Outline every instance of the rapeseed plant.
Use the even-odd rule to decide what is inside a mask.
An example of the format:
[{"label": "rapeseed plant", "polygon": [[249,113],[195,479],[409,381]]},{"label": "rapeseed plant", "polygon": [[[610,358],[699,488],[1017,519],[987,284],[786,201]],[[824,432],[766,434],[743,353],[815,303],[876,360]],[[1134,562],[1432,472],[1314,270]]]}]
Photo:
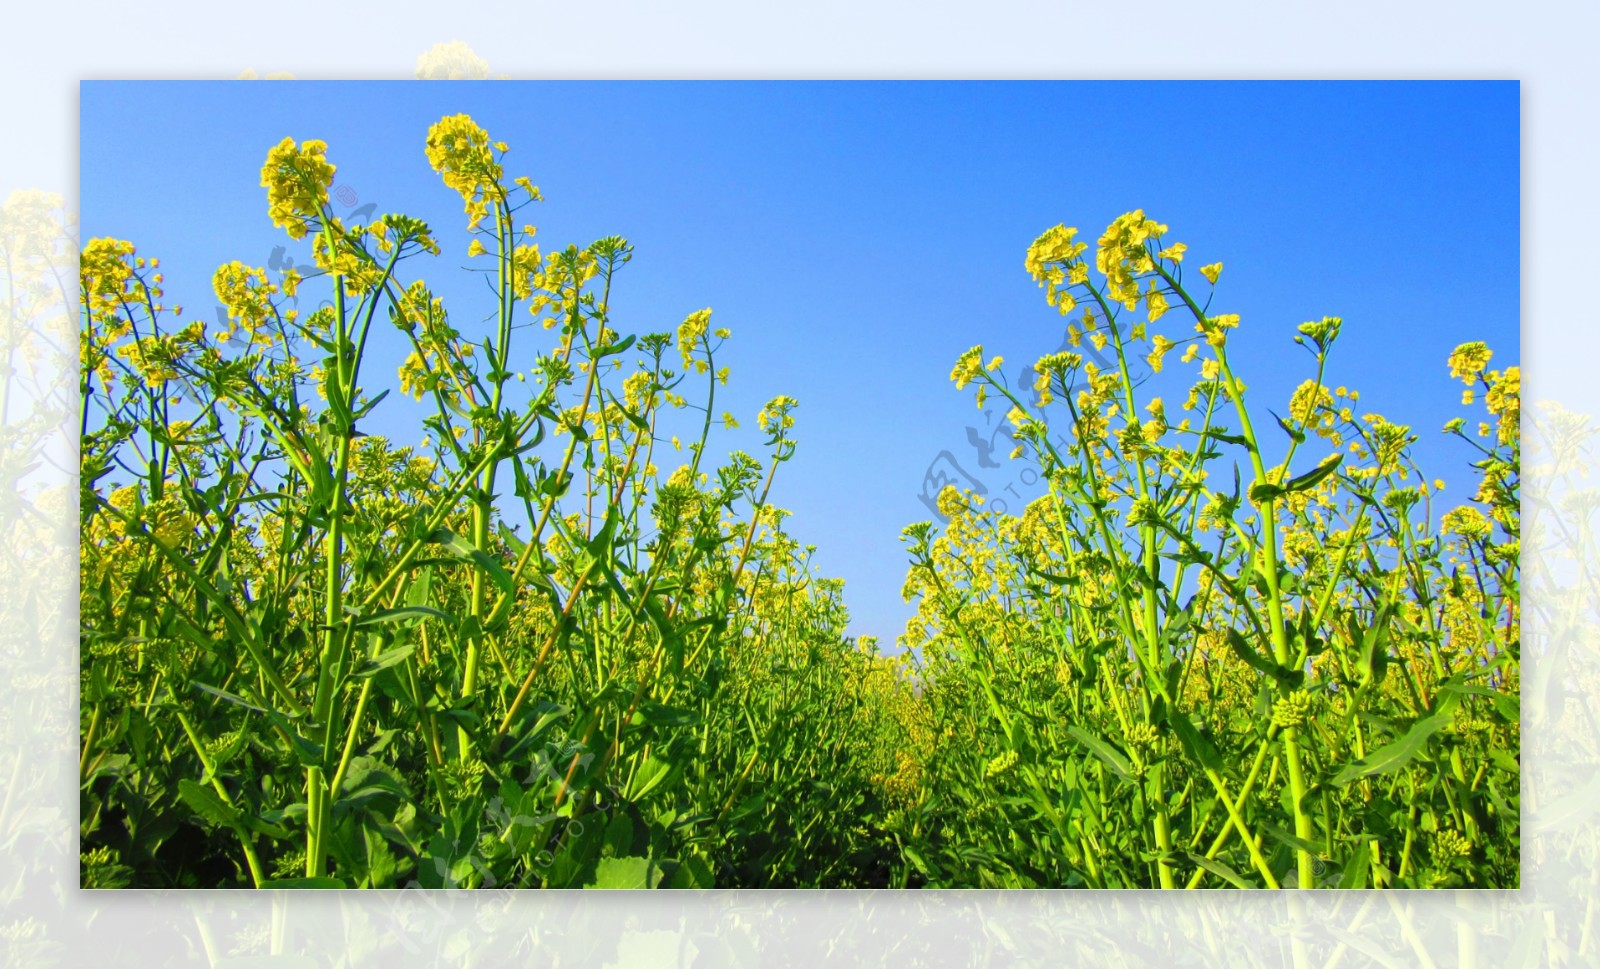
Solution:
[{"label": "rapeseed plant", "polygon": [[[1023,265],[1069,324],[1069,345],[1106,351],[1102,364],[1071,348],[1038,359],[1030,388],[1009,387],[999,357],[975,346],[956,360],[951,381],[1004,408],[1019,458],[1036,462],[1046,491],[1013,516],[952,485],[936,499],[946,525],[910,525],[905,597],[917,603],[896,657],[849,636],[841,582],[823,577],[770,498],[778,467],[795,457],[799,402],[778,394],[754,418],[759,448],[712,459],[711,428],[739,425],[716,398],[731,376],[717,356],[732,333],[699,307],[666,333],[631,333],[612,313],[612,292],[635,253],[620,236],[544,251],[521,213],[543,196],[528,177],[506,177],[508,146],[461,114],[431,126],[423,155],[464,207],[463,243],[399,212],[347,227],[327,202],[335,170],[323,141],[286,139],[268,151],[260,180],[273,224],[307,249],[316,274],[224,262],[211,277],[226,323],[214,332],[164,304],[164,269],[125,240],[91,239],[80,255],[82,872],[84,886],[1091,886],[1514,886],[1518,877],[1520,371],[1495,369],[1486,343],[1465,343],[1445,362],[1483,410],[1473,435],[1464,416],[1445,429],[1478,450],[1478,482],[1446,507],[1410,458],[1416,429],[1370,412],[1327,371],[1343,322],[1327,316],[1294,332],[1316,366],[1269,422],[1229,356],[1241,317],[1214,310],[1223,263],[1201,265],[1142,210],[1119,216],[1092,245],[1061,224],[1038,236]],[[487,307],[449,309],[413,268],[449,249],[493,270]],[[366,431],[389,391],[370,389],[375,372],[430,409],[412,444]],[[405,343],[396,360],[380,361],[371,327],[390,324]],[[318,287],[328,299],[303,316],[290,303]],[[1134,381],[1138,361],[1176,391]]]}]

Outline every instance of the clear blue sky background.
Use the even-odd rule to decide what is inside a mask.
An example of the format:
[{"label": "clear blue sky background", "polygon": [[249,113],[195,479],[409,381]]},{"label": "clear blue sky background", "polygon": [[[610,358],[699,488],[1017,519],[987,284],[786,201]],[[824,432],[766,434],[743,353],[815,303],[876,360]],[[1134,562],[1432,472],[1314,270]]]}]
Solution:
[{"label": "clear blue sky background", "polygon": [[[84,82],[81,91],[81,205],[83,237],[125,237],[164,261],[170,301],[210,321],[214,267],[233,258],[261,266],[286,238],[269,223],[258,173],[267,149],[286,136],[323,139],[356,203],[417,216],[434,226],[445,255],[409,264],[445,297],[456,326],[469,334],[488,306],[477,282],[461,271],[467,239],[459,198],[426,165],[425,131],[443,115],[465,112],[512,148],[506,174],[531,176],[548,201],[525,211],[545,251],[618,233],[637,246],[612,302],[621,331],[667,330],[704,305],[735,335],[720,354],[734,375],[719,397],[747,426],[721,442],[757,453],[754,412],[778,392],[797,397],[800,450],[774,488],[795,537],[817,545],[821,571],[845,578],[853,632],[880,636],[889,649],[911,610],[898,595],[907,563],[897,535],[905,524],[932,516],[919,499],[927,469],[946,450],[999,499],[1020,486],[1020,466],[981,467],[967,431],[989,440],[1004,409],[985,416],[947,380],[954,358],[976,342],[1007,357],[1009,374],[1059,345],[1063,323],[1022,269],[1024,249],[1045,228],[1064,221],[1093,239],[1115,215],[1139,207],[1170,226],[1195,263],[1226,262],[1215,310],[1244,316],[1229,348],[1255,399],[1278,407],[1311,371],[1311,357],[1289,341],[1300,321],[1342,315],[1346,327],[1328,381],[1361,389],[1363,408],[1416,427],[1423,469],[1449,482],[1444,508],[1470,499],[1472,452],[1437,431],[1463,408],[1443,360],[1461,341],[1490,341],[1498,367],[1519,362],[1519,89],[1517,83],[1098,83]],[[391,397],[382,431],[396,433],[423,412]],[[372,384],[403,357],[398,339],[378,346]],[[309,247],[290,244],[297,263],[309,262]]]}]

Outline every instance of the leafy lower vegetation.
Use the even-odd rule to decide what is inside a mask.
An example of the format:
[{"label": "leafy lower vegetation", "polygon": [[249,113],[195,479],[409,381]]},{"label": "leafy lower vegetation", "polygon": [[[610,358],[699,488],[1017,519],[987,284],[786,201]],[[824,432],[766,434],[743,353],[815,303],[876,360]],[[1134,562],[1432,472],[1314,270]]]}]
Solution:
[{"label": "leafy lower vegetation", "polygon": [[[610,313],[611,289],[633,252],[619,237],[544,255],[516,217],[539,190],[502,172],[507,149],[461,115],[429,130],[427,158],[465,204],[472,258],[495,293],[487,326],[459,329],[411,264],[441,249],[427,225],[398,214],[347,227],[329,211],[326,145],[284,140],[261,171],[273,221],[310,248],[317,279],[228,263],[212,279],[230,322],[222,333],[172,321],[158,264],[117,239],[93,239],[82,252],[81,874],[84,886],[609,887],[816,886],[1355,887],[1514,886],[1518,883],[1519,370],[1488,370],[1489,348],[1465,343],[1448,362],[1488,421],[1446,428],[1481,452],[1474,498],[1434,519],[1440,487],[1410,463],[1411,428],[1356,410],[1358,392],[1323,385],[1341,323],[1333,317],[1299,328],[1315,370],[1280,415],[1250,405],[1226,351],[1238,317],[1208,312],[1221,263],[1185,277],[1184,248],[1138,211],[1111,224],[1089,265],[1073,230],[1057,226],[1031,246],[1026,265],[1070,323],[1070,346],[1038,361],[1034,388],[1011,388],[979,347],[960,357],[953,378],[1011,406],[1019,459],[1035,460],[1045,492],[1018,517],[985,510],[980,497],[948,487],[939,499],[948,523],[910,526],[907,597],[919,605],[896,657],[846,635],[841,583],[821,577],[768,498],[777,469],[794,456],[794,400],[777,396],[758,415],[760,454],[711,458],[725,331],[701,309],[670,333],[625,334]],[[428,407],[414,446],[368,432],[390,392],[369,393],[382,328],[406,340],[397,389]],[[1197,374],[1177,424],[1128,366],[1140,356],[1158,374],[1173,352]],[[1169,314],[1194,325],[1180,340],[1146,332]],[[314,312],[299,313],[300,290],[323,283],[329,295]]]}]

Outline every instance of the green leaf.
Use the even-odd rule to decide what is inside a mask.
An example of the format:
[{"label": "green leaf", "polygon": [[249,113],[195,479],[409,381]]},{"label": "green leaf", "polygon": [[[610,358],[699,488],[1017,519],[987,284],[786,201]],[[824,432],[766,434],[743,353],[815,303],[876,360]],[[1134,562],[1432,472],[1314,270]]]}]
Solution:
[{"label": "green leaf", "polygon": [[539,481],[539,492],[544,495],[552,497],[560,497],[565,494],[573,480],[571,472],[562,475],[550,474],[542,476]]},{"label": "green leaf", "polygon": [[638,335],[634,334],[630,334],[621,341],[595,348],[592,359],[597,361],[602,358],[613,355],[623,353],[633,345]]},{"label": "green leaf", "polygon": [[651,701],[642,701],[631,720],[634,725],[644,724],[667,727],[685,727],[700,723],[701,718],[699,713],[685,709],[667,706]]},{"label": "green leaf", "polygon": [[267,710],[264,714],[285,740],[293,747],[295,756],[300,766],[307,767],[325,768],[323,761],[323,747],[319,744],[312,742],[295,731],[290,721],[277,711]]},{"label": "green leaf", "polygon": [[1299,670],[1291,671],[1279,666],[1276,662],[1258,654],[1238,631],[1230,629],[1227,633],[1230,647],[1241,660],[1254,669],[1269,676],[1282,685],[1290,689],[1297,689],[1304,680],[1304,672]]},{"label": "green leaf", "polygon": [[1306,439],[1305,433],[1301,430],[1297,429],[1291,424],[1274,412],[1270,412],[1274,417],[1282,430],[1294,441],[1296,445],[1302,444]]},{"label": "green leaf", "polygon": [[1068,734],[1086,746],[1098,758],[1107,765],[1119,776],[1125,779],[1132,780],[1134,776],[1131,763],[1125,755],[1100,737],[1077,725],[1073,725],[1068,728]]},{"label": "green leaf", "polygon": [[514,555],[521,556],[528,544],[513,532],[503,521],[499,526],[497,533]]},{"label": "green leaf", "polygon": [[1196,728],[1192,721],[1185,713],[1174,710],[1168,712],[1167,719],[1187,753],[1205,769],[1219,774],[1225,769],[1225,762],[1215,745]]},{"label": "green leaf", "polygon": [[1237,889],[1252,889],[1256,887],[1242,878],[1235,870],[1219,860],[1209,859],[1194,853],[1186,853],[1188,859],[1197,866],[1222,878]]},{"label": "green leaf", "polygon": [[414,653],[416,647],[416,643],[410,643],[391,649],[363,661],[349,674],[353,678],[367,678],[375,675],[381,671],[399,664]]},{"label": "green leaf", "polygon": [[613,857],[622,857],[632,850],[635,832],[632,819],[627,814],[618,814],[612,818],[605,828],[602,843],[602,851]]},{"label": "green leaf", "polygon": [[1341,889],[1366,889],[1370,857],[1370,844],[1366,839],[1358,843],[1354,852],[1344,868],[1337,886]]},{"label": "green leaf", "polygon": [[240,814],[239,820],[243,827],[249,831],[274,839],[286,841],[295,838],[289,830],[269,820],[250,814]]},{"label": "green leaf", "polygon": [[636,770],[629,785],[624,800],[628,802],[637,802],[651,791],[658,787],[674,773],[676,766],[671,762],[658,759],[652,754]]},{"label": "green leaf", "polygon": [[598,861],[594,881],[585,883],[584,888],[607,889],[654,889],[661,879],[661,870],[645,857],[630,856],[621,858],[604,858]]},{"label": "green leaf", "polygon": [[1409,763],[1420,753],[1432,735],[1449,724],[1452,719],[1449,714],[1437,714],[1415,722],[1403,737],[1370,753],[1367,757],[1347,766],[1334,777],[1332,784],[1336,786],[1344,786],[1361,778],[1393,771]]},{"label": "green leaf", "polygon": [[1521,770],[1520,765],[1516,757],[1505,750],[1498,748],[1492,748],[1488,753],[1491,761],[1498,767],[1516,777],[1520,777]]},{"label": "green leaf", "polygon": [[218,688],[201,683],[197,681],[192,681],[191,686],[231,703],[257,713],[268,713],[265,709],[249,702],[239,696]]},{"label": "green leaf", "polygon": [[1284,493],[1291,493],[1306,490],[1314,487],[1334,472],[1342,463],[1344,457],[1343,453],[1335,453],[1323,461],[1319,466],[1288,481],[1283,487]]},{"label": "green leaf", "polygon": [[620,516],[615,506],[608,506],[602,526],[585,545],[587,551],[596,561],[604,563],[609,561],[616,530],[620,520]]},{"label": "green leaf", "polygon": [[501,590],[510,595],[513,591],[513,583],[510,573],[492,557],[463,538],[456,535],[448,529],[437,529],[429,537],[429,541],[439,545],[455,558],[462,561],[469,562],[484,570]]},{"label": "green leaf", "polygon": [[352,416],[352,421],[358,421],[374,410],[378,403],[389,395],[390,390],[385,389],[376,396],[370,399],[357,410]]},{"label": "green leaf", "polygon": [[668,888],[699,889],[715,888],[714,876],[709,866],[697,856],[691,855],[686,858],[678,865],[671,878],[666,884]]},{"label": "green leaf", "polygon": [[433,607],[418,605],[407,605],[409,606],[378,610],[357,620],[355,625],[359,627],[400,622],[404,620],[416,620],[426,618],[439,619],[453,626],[457,622],[451,614]]},{"label": "green leaf", "polygon": [[432,588],[433,570],[431,566],[426,566],[419,570],[418,578],[407,588],[406,603],[410,606],[424,606],[430,601]]},{"label": "green leaf", "polygon": [[1252,485],[1248,494],[1251,502],[1257,505],[1263,505],[1273,501],[1282,495],[1285,490],[1281,486],[1268,482],[1257,482]]},{"label": "green leaf", "polygon": [[1493,702],[1499,715],[1510,724],[1520,724],[1520,698],[1515,694],[1498,693]]},{"label": "green leaf", "polygon": [[[1388,669],[1389,660],[1386,644],[1390,629],[1389,622],[1395,607],[1394,602],[1390,600],[1385,602],[1374,617],[1372,624],[1366,631],[1359,633],[1360,651],[1360,666],[1363,684],[1381,684]],[[1352,620],[1352,639],[1358,634]]]},{"label": "green leaf", "polygon": [[1316,858],[1321,854],[1317,847],[1305,840],[1300,838],[1269,822],[1262,821],[1261,825],[1264,831],[1276,840],[1292,849],[1303,851]]},{"label": "green leaf", "polygon": [[212,788],[201,784],[191,779],[181,779],[178,785],[179,796],[188,807],[204,820],[218,826],[232,828],[238,820],[237,813],[223,802]]}]

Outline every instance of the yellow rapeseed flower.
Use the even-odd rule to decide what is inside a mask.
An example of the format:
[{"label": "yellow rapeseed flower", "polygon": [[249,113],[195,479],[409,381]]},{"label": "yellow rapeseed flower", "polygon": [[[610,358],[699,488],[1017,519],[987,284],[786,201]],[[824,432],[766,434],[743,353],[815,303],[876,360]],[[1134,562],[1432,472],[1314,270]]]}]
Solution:
[{"label": "yellow rapeseed flower", "polygon": [[1503,371],[1492,372],[1489,376],[1490,387],[1485,397],[1485,403],[1489,411],[1500,419],[1500,444],[1508,445],[1519,436],[1520,406],[1520,367],[1512,366]]},{"label": "yellow rapeseed flower", "polygon": [[1476,341],[1462,344],[1456,347],[1448,359],[1451,376],[1461,380],[1468,385],[1472,385],[1487,366],[1492,357],[1492,352],[1484,342]]},{"label": "yellow rapeseed flower", "polygon": [[1073,241],[1077,232],[1076,228],[1060,224],[1044,232],[1029,246],[1024,266],[1033,278],[1041,283],[1045,281],[1046,268],[1049,264],[1070,262],[1086,250],[1088,244]]},{"label": "yellow rapeseed flower", "polygon": [[1175,347],[1176,343],[1162,335],[1158,334],[1152,338],[1152,350],[1145,357],[1153,373],[1161,373],[1165,354]]},{"label": "yellow rapeseed flower", "polygon": [[1301,423],[1307,425],[1311,424],[1318,409],[1332,407],[1333,399],[1326,388],[1309,379],[1300,384],[1291,397],[1289,407],[1290,415]]},{"label": "yellow rapeseed flower", "polygon": [[499,200],[503,169],[494,159],[487,133],[466,113],[442,118],[429,129],[426,145],[426,155],[431,167],[440,174],[445,184],[462,195],[470,219],[469,225],[475,228],[487,213],[488,202]]},{"label": "yellow rapeseed flower", "polygon": [[963,353],[958,359],[951,373],[950,378],[955,384],[957,389],[961,389],[983,372],[982,361],[983,347],[978,345]]},{"label": "yellow rapeseed flower", "polygon": [[297,239],[304,237],[311,227],[312,221],[320,219],[336,169],[326,158],[326,143],[320,140],[309,140],[297,145],[293,139],[286,137],[269,152],[261,172],[261,185],[268,190],[269,215],[275,225],[285,229],[290,237]]},{"label": "yellow rapeseed flower", "polygon": [[1444,532],[1468,539],[1487,539],[1492,529],[1492,524],[1475,506],[1463,505],[1445,514],[1441,521],[1441,527]]},{"label": "yellow rapeseed flower", "polygon": [[778,395],[769,401],[758,414],[757,422],[762,431],[770,436],[775,436],[792,427],[795,421],[790,412],[799,405],[795,399],[786,395]]},{"label": "yellow rapeseed flower", "polygon": [[684,366],[689,367],[694,359],[695,347],[708,331],[710,317],[712,312],[711,308],[704,308],[689,315],[679,327],[677,333],[678,343]]},{"label": "yellow rapeseed flower", "polygon": [[213,279],[213,288],[218,299],[227,310],[230,323],[239,323],[252,334],[269,320],[274,310],[269,297],[279,288],[269,282],[265,269],[249,267],[236,260],[218,267]]},{"label": "yellow rapeseed flower", "polygon": [[1170,307],[1163,293],[1158,291],[1155,281],[1152,280],[1146,296],[1146,302],[1148,313],[1148,321],[1152,323],[1157,321]]}]

